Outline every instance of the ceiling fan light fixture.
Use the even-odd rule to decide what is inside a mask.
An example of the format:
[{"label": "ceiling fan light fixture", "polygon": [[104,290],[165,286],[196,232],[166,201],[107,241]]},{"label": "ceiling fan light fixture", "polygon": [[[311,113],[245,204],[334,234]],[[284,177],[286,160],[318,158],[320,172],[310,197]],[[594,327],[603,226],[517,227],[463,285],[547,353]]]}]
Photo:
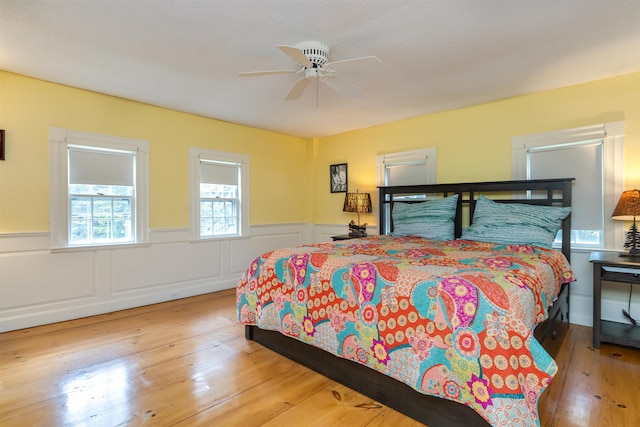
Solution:
[{"label": "ceiling fan light fixture", "polygon": [[305,78],[317,78],[319,74],[318,69],[316,68],[306,68],[305,71]]}]

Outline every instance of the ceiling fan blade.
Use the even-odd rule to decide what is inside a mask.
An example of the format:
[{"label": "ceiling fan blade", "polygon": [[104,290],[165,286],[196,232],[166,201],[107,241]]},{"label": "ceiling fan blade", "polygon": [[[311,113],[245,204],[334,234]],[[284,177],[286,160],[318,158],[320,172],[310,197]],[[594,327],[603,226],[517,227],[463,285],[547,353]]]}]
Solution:
[{"label": "ceiling fan blade", "polygon": [[295,100],[299,98],[302,94],[308,85],[311,79],[303,78],[297,81],[292,88],[288,94],[285,98],[285,100]]},{"label": "ceiling fan blade", "polygon": [[325,84],[337,92],[346,97],[351,98],[356,98],[362,93],[362,89],[361,89],[353,84],[339,78],[334,75],[331,75],[322,80]]},{"label": "ceiling fan blade", "polygon": [[300,66],[308,68],[313,67],[313,63],[303,54],[301,50],[295,47],[284,45],[278,45],[277,47],[284,53]]},{"label": "ceiling fan blade", "polygon": [[365,67],[371,65],[376,65],[383,62],[375,56],[367,56],[365,57],[361,57],[342,60],[329,62],[324,65],[323,68],[334,71],[338,71],[342,70],[351,69],[357,67]]},{"label": "ceiling fan blade", "polygon": [[237,73],[238,76],[243,77],[260,76],[269,75],[286,74],[290,74],[295,73],[299,70],[269,70],[267,71],[259,71],[245,72],[241,72]]}]

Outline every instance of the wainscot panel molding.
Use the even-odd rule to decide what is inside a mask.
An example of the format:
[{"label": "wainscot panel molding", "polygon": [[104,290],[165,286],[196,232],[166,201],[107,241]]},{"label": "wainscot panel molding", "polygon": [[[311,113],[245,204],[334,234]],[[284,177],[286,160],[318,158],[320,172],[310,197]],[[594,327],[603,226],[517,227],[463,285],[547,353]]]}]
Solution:
[{"label": "wainscot panel molding", "polygon": [[13,253],[25,251],[29,251],[44,250],[49,251],[51,242],[49,232],[30,232],[26,233],[4,233],[0,234],[0,254],[5,253]]},{"label": "wainscot panel molding", "polygon": [[592,290],[591,277],[592,275],[589,262],[589,252],[584,252],[573,250],[571,252],[571,266],[577,281],[570,283],[570,322],[587,326],[591,326],[592,310]]},{"label": "wainscot panel molding", "polygon": [[[97,283],[95,274],[96,260],[95,254],[91,252],[61,253],[54,256],[48,251],[37,250],[29,252],[25,251],[0,254],[0,310],[19,309],[77,299],[84,299],[96,296]],[[58,283],[63,283],[65,286],[52,286],[53,282]]]},{"label": "wainscot panel molding", "polygon": [[260,225],[250,227],[250,236],[238,238],[191,240],[190,229],[162,229],[150,230],[150,245],[130,247],[96,247],[57,252],[51,252],[49,232],[0,234],[0,332],[78,318],[212,292],[234,288],[252,259],[262,253],[275,248],[313,242],[314,226],[308,223]]},{"label": "wainscot panel molding", "polygon": [[208,279],[215,281],[221,279],[223,241],[219,240],[198,244],[192,244],[188,242],[153,244],[149,247],[139,247],[111,251],[111,289],[114,294],[121,292],[165,286],[171,287],[172,284],[182,282],[191,282]]},{"label": "wainscot panel molding", "polygon": [[166,229],[154,229],[150,231],[149,239],[152,244],[160,243],[164,243],[185,242],[191,240],[191,230],[188,228],[168,228]]}]

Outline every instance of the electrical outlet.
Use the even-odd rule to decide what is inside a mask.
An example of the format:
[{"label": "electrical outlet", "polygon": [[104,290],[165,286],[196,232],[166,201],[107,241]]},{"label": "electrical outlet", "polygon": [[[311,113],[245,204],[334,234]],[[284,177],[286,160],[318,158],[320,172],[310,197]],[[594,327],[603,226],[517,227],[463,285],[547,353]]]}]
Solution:
[{"label": "electrical outlet", "polygon": [[171,293],[170,294],[170,298],[173,299],[178,299],[180,295],[179,292],[173,292]]}]

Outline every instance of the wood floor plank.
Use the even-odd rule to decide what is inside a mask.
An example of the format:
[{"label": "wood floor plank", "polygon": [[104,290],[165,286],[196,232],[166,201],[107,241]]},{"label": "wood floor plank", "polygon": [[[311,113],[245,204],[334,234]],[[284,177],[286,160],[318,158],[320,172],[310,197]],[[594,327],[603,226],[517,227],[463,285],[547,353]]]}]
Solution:
[{"label": "wood floor plank", "polygon": [[[156,335],[163,337],[155,339],[140,338],[140,343],[126,336],[122,342],[111,340],[106,343],[94,342],[91,346],[79,338],[77,349],[73,349],[73,341],[64,347],[56,347],[56,356],[50,359],[48,364],[39,363],[38,358],[23,358],[23,369],[2,370],[2,376],[4,387],[13,389],[13,393],[4,400],[3,405],[9,410],[12,404],[27,404],[38,396],[30,390],[37,381],[41,392],[48,387],[48,395],[53,396],[66,393],[59,385],[64,384],[96,381],[94,377],[104,372],[113,372],[120,370],[122,366],[135,365],[136,369],[143,372],[139,377],[144,380],[150,368],[165,363],[172,363],[176,367],[183,363],[189,363],[188,369],[194,369],[202,367],[184,357],[194,353],[200,359],[211,353],[206,363],[211,364],[216,363],[221,364],[228,363],[238,357],[238,353],[247,349],[249,344],[242,336],[242,327],[236,324],[227,324],[224,320],[222,329],[213,328],[200,334],[177,335],[158,331],[154,334],[147,331],[149,338]],[[162,383],[168,379],[158,374],[153,381]],[[175,375],[176,370],[162,369],[166,372]],[[186,328],[168,328],[182,331]],[[215,340],[212,336],[211,332],[215,332]]]},{"label": "wood floor plank", "polygon": [[224,401],[218,402],[212,406],[184,420],[175,426],[214,425],[222,419],[227,425],[262,426],[278,415],[287,411],[293,406],[297,405],[311,395],[317,393],[318,389],[325,387],[331,380],[307,370],[303,372],[296,372],[296,368],[281,376],[266,382],[259,383],[242,394],[238,394]]},{"label": "wood floor plank", "polygon": [[627,347],[603,344],[600,349],[594,349],[591,344],[591,328],[573,328],[576,335],[576,340],[569,364],[564,368],[565,381],[555,414],[549,425],[558,426],[594,426],[605,427],[636,426],[640,425],[640,411],[638,400],[640,393],[640,351]]},{"label": "wood floor plank", "polygon": [[286,412],[274,417],[264,424],[265,427],[285,426],[293,420],[299,420],[300,424],[308,427],[333,425],[336,419],[340,419],[341,425],[350,426],[365,425],[373,419],[382,405],[376,403],[356,392],[336,382],[332,382],[300,403],[292,407]]},{"label": "wood floor plank", "polygon": [[[149,425],[177,426],[240,425],[244,426],[339,425],[378,427],[393,425],[412,427],[422,425],[411,419],[244,338],[244,328],[236,322],[234,289],[196,297],[0,334],[0,423],[3,427],[44,426],[126,426]],[[591,328],[572,325],[556,359],[560,370],[539,402],[541,425],[545,427],[576,426],[628,427],[640,425],[640,350],[604,344],[599,350],[591,348]]]}]

